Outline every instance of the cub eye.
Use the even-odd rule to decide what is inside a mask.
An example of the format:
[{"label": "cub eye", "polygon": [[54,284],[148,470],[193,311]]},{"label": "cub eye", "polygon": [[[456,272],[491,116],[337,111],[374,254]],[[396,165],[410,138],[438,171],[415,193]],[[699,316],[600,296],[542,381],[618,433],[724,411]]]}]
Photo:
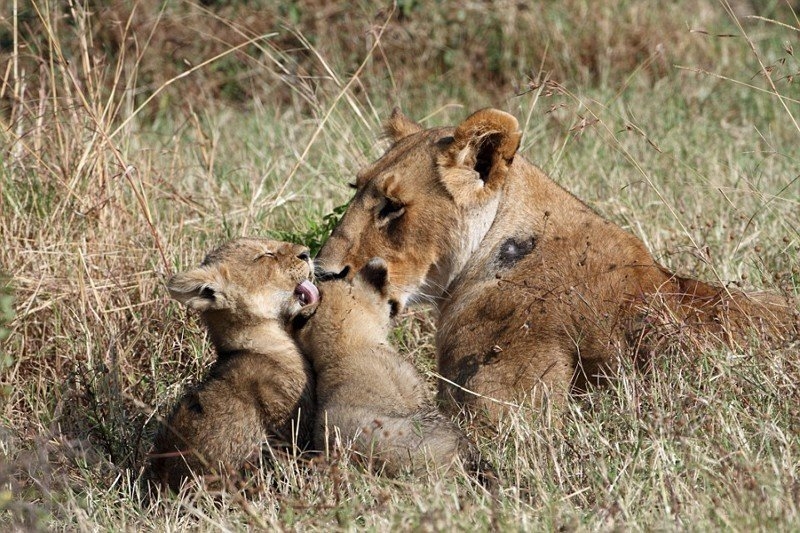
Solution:
[{"label": "cub eye", "polygon": [[379,221],[385,223],[402,216],[405,210],[405,205],[398,201],[389,198],[385,198],[384,203],[378,213]]}]

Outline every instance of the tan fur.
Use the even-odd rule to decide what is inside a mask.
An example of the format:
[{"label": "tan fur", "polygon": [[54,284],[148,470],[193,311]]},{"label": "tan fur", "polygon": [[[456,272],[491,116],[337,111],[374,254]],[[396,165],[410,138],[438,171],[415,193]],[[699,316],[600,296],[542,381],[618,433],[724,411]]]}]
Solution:
[{"label": "tan fur", "polygon": [[640,239],[600,216],[516,153],[521,137],[515,117],[498,110],[484,108],[456,127],[413,131],[407,118],[391,115],[387,132],[405,131],[383,157],[358,174],[358,192],[317,258],[318,269],[331,272],[355,271],[371,257],[384,257],[399,302],[432,300],[440,311],[436,338],[438,370],[447,381],[440,382],[440,399],[487,415],[495,422],[508,403],[539,402],[544,394],[560,401],[573,386],[597,379],[621,353],[631,353],[642,361],[688,334],[704,341],[743,345],[753,336],[784,341],[798,336],[797,304],[775,294],[753,295],[678,276],[657,264]]},{"label": "tan fur", "polygon": [[189,307],[200,312],[219,357],[201,384],[183,396],[156,437],[151,463],[153,478],[176,491],[191,471],[197,474],[235,472],[249,460],[257,460],[263,444],[282,446],[296,444],[304,446],[310,441],[314,407],[313,380],[309,366],[287,332],[287,322],[303,305],[295,291],[298,284],[309,278],[311,267],[307,247],[265,239],[241,238],[224,245],[209,254],[200,267],[174,276],[168,284],[171,295]]},{"label": "tan fur", "polygon": [[460,456],[468,468],[477,471],[480,467],[476,449],[451,420],[445,417],[433,406],[424,381],[411,364],[400,357],[387,341],[390,324],[391,305],[388,295],[386,264],[378,258],[366,264],[351,283],[339,280],[321,284],[321,299],[313,315],[296,333],[298,344],[312,362],[316,376],[317,418],[314,434],[315,446],[321,450],[333,450],[338,442],[354,452],[368,467],[393,476],[405,470],[423,474],[429,466],[446,469]]}]

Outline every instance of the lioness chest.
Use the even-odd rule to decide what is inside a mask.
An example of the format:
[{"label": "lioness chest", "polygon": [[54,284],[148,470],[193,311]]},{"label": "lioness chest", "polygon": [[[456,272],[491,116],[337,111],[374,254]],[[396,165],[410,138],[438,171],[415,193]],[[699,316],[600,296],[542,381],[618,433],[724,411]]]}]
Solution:
[{"label": "lioness chest", "polygon": [[[657,290],[669,280],[637,238],[602,218],[576,199],[555,190],[527,208],[500,211],[494,225],[461,274],[449,288],[449,297],[441,305],[436,341],[439,371],[459,386],[441,385],[459,403],[470,402],[469,390],[475,389],[490,393],[496,387],[499,393],[508,389],[508,383],[514,383],[517,390],[531,390],[538,382],[554,384],[572,380],[577,367],[588,377],[599,373],[601,365],[619,354],[636,303],[643,295]],[[555,184],[528,182],[524,186],[547,190]]]}]

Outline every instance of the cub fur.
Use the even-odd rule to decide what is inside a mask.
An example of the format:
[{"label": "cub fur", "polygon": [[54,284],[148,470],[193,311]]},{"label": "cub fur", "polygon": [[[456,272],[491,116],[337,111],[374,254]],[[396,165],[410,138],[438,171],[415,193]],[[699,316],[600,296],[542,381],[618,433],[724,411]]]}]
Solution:
[{"label": "cub fur", "polygon": [[318,301],[318,291],[308,280],[312,270],[308,249],[302,246],[259,238],[240,238],[224,245],[208,254],[200,267],[174,276],[168,282],[169,294],[186,306],[200,312],[218,356],[204,381],[183,396],[156,436],[151,460],[152,478],[176,491],[189,473],[204,474],[239,470],[248,460],[258,458],[263,443],[280,446],[295,443],[303,447],[310,441],[314,410],[313,379],[308,363],[298,350],[287,329],[289,319],[302,308]]},{"label": "cub fur", "polygon": [[393,475],[406,471],[423,474],[429,465],[446,469],[459,457],[463,458],[466,468],[477,472],[480,463],[476,449],[452,421],[441,414],[430,401],[425,382],[410,363],[402,359],[386,340],[396,303],[390,302],[386,263],[376,258],[365,264],[352,281],[337,280],[321,284],[321,299],[309,318],[298,318],[296,337],[301,350],[312,362],[316,378],[317,416],[314,432],[315,448],[327,451],[336,445],[337,437],[357,455],[371,469]]},{"label": "cub fur", "polygon": [[454,407],[488,415],[487,421],[496,421],[509,403],[540,402],[545,395],[560,403],[571,389],[612,371],[614,359],[622,353],[632,353],[639,361],[688,335],[705,342],[744,345],[754,336],[782,341],[798,338],[797,303],[776,294],[749,294],[677,275],[657,263],[640,239],[600,216],[517,153],[522,135],[515,117],[493,108],[475,112],[455,128],[424,129],[395,110],[385,130],[394,142],[387,152],[357,175],[355,196],[316,259],[319,271],[349,275],[375,256],[385,258],[398,302],[433,301],[439,310],[436,340],[440,400]]}]

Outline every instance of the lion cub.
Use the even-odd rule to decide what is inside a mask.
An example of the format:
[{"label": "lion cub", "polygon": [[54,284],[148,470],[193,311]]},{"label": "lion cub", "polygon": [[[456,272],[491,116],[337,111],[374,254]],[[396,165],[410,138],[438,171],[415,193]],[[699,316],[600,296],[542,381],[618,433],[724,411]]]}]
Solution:
[{"label": "lion cub", "polygon": [[338,436],[373,470],[395,475],[403,471],[424,473],[428,464],[446,469],[460,456],[468,470],[476,472],[482,467],[476,448],[454,423],[439,412],[430,400],[426,385],[414,367],[400,356],[387,342],[391,319],[398,303],[390,301],[387,266],[383,259],[375,258],[368,262],[350,282],[337,280],[321,284],[321,299],[315,309],[310,305],[295,318],[295,336],[302,351],[312,362],[316,378],[317,414],[314,436],[315,448],[325,451],[334,445]]},{"label": "lion cub", "polygon": [[257,457],[264,442],[278,445],[295,443],[302,447],[310,441],[314,407],[313,380],[308,364],[286,330],[289,319],[302,308],[318,302],[319,294],[315,286],[308,280],[312,270],[308,249],[302,246],[259,238],[241,238],[228,243],[209,253],[198,268],[174,276],[168,283],[169,294],[188,307],[200,312],[218,356],[203,382],[183,396],[156,437],[151,462],[152,478],[176,491],[192,471],[200,474],[240,469],[250,458]]}]

